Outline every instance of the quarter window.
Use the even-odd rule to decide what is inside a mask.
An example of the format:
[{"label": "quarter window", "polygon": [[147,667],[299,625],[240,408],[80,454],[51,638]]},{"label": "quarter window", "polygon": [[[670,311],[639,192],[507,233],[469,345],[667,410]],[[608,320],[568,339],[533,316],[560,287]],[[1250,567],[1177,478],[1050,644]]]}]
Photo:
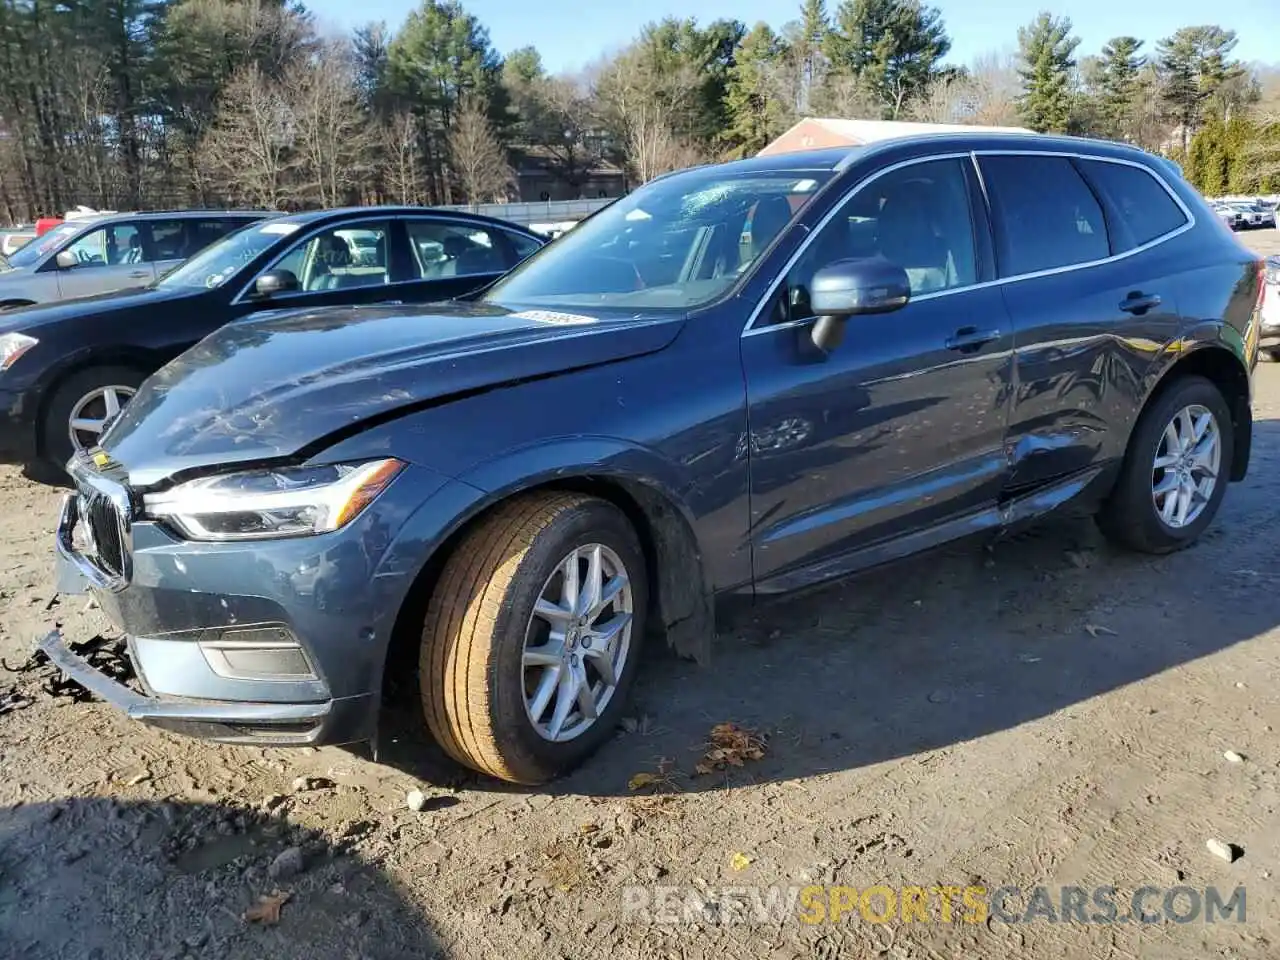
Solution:
[{"label": "quarter window", "polygon": [[991,201],[997,236],[1001,275],[1009,277],[1106,259],[1112,253],[1101,206],[1070,160],[1062,156],[982,156],[980,164]]},{"label": "quarter window", "polygon": [[841,260],[880,256],[905,269],[914,295],[933,293],[974,284],[977,277],[974,234],[964,160],[947,159],[920,162],[889,172],[857,191],[824,227],[788,277],[789,319],[803,319],[810,316],[808,289],[817,270]]},{"label": "quarter window", "polygon": [[1112,242],[1115,254],[1143,245],[1172,232],[1188,222],[1186,214],[1160,182],[1146,170],[1127,164],[1088,159],[1077,161],[1086,177],[1108,204],[1114,219]]},{"label": "quarter window", "polygon": [[522,261],[538,251],[543,244],[534,239],[523,234],[512,233],[508,232],[505,235],[515,252],[517,261]]}]

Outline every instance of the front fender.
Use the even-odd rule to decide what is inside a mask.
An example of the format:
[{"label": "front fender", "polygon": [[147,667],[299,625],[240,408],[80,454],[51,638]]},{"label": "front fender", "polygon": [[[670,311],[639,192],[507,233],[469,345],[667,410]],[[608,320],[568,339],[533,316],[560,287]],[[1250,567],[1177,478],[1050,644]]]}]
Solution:
[{"label": "front fender", "polygon": [[712,592],[684,493],[691,486],[677,465],[638,445],[610,437],[576,437],[542,442],[511,450],[435,487],[407,519],[383,555],[374,578],[379,620],[374,632],[384,647],[376,658],[377,689],[381,688],[393,638],[403,614],[425,605],[426,596],[416,596],[415,587],[431,588],[419,578],[440,567],[449,540],[470,522],[500,502],[527,490],[559,484],[606,491],[599,485],[611,486],[639,516],[632,518],[645,525],[652,555],[659,615],[669,643],[680,654],[705,661],[714,631]]}]

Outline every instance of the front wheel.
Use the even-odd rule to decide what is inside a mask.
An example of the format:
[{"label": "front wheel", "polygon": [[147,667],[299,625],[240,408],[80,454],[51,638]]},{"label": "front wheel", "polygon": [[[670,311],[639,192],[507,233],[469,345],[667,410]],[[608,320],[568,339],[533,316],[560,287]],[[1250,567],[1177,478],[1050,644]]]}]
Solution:
[{"label": "front wheel", "polygon": [[61,469],[75,452],[96,445],[106,426],[132,398],[145,377],[144,373],[130,367],[92,367],[74,373],[58,386],[49,403],[42,425],[40,452],[47,465]]},{"label": "front wheel", "polygon": [[1153,554],[1169,553],[1195,541],[1212,521],[1224,497],[1233,458],[1233,432],[1229,409],[1219,389],[1209,379],[1190,375],[1171,384],[1142,414],[1132,435],[1117,484],[1097,520],[1106,536],[1126,547]]},{"label": "front wheel", "polygon": [[644,554],[634,530],[624,514],[607,501],[571,492],[521,496],[502,506],[470,531],[447,561],[428,605],[420,655],[420,686],[428,727],[443,749],[462,764],[500,779],[527,785],[541,784],[579,764],[612,734],[624,708],[636,670],[648,599]]}]

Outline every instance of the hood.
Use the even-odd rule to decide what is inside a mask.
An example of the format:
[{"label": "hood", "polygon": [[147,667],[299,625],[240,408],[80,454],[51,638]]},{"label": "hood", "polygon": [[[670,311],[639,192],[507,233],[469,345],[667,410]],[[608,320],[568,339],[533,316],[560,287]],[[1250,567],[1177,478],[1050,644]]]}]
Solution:
[{"label": "hood", "polygon": [[[28,330],[74,317],[85,317],[121,310],[129,310],[160,303],[192,294],[192,290],[179,290],[173,291],[145,288],[141,288],[57,301],[14,309],[0,314],[0,333]],[[3,289],[3,278],[10,274],[0,275],[0,296]]]},{"label": "hood", "polygon": [[186,469],[287,457],[369,419],[469,391],[617,360],[662,349],[674,339],[684,320],[679,316],[657,319],[630,314],[578,313],[512,309],[486,304],[453,303],[421,308],[397,306],[325,308],[239,322],[221,328],[150,377],[103,437],[102,447],[128,471],[132,483],[145,487]]}]

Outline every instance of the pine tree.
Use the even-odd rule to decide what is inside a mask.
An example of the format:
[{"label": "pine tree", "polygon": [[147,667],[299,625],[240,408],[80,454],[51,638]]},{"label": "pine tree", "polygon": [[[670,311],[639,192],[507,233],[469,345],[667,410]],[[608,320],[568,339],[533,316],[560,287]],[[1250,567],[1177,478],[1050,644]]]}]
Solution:
[{"label": "pine tree", "polygon": [[743,40],[729,74],[725,100],[729,123],[725,139],[731,144],[731,154],[740,157],[753,156],[784,129],[787,117],[786,106],[778,95],[776,76],[782,45],[776,33],[764,22],[758,24]]},{"label": "pine tree", "polygon": [[826,47],[833,74],[853,79],[880,103],[882,116],[887,119],[898,119],[910,101],[923,95],[936,74],[939,62],[949,52],[951,44],[939,11],[914,0],[844,0],[836,11],[834,27],[827,37]]},{"label": "pine tree", "polygon": [[1032,23],[1019,29],[1018,36],[1021,64],[1019,71],[1024,91],[1017,104],[1027,126],[1038,132],[1066,132],[1071,121],[1073,96],[1071,71],[1076,64],[1073,54],[1080,42],[1079,38],[1071,35],[1072,23],[1068,17],[1056,18],[1046,12],[1041,12]]},{"label": "pine tree", "polygon": [[1162,80],[1162,98],[1181,127],[1183,145],[1186,149],[1202,118],[1205,103],[1223,84],[1240,76],[1243,71],[1239,62],[1229,59],[1238,41],[1235,32],[1215,26],[1197,26],[1180,29],[1172,36],[1161,41],[1158,46],[1158,59]]},{"label": "pine tree", "polygon": [[1128,35],[1111,39],[1103,48],[1098,80],[1100,113],[1106,135],[1119,139],[1132,139],[1130,130],[1138,96],[1142,88],[1141,73],[1146,64],[1146,57],[1138,53],[1144,42]]}]

